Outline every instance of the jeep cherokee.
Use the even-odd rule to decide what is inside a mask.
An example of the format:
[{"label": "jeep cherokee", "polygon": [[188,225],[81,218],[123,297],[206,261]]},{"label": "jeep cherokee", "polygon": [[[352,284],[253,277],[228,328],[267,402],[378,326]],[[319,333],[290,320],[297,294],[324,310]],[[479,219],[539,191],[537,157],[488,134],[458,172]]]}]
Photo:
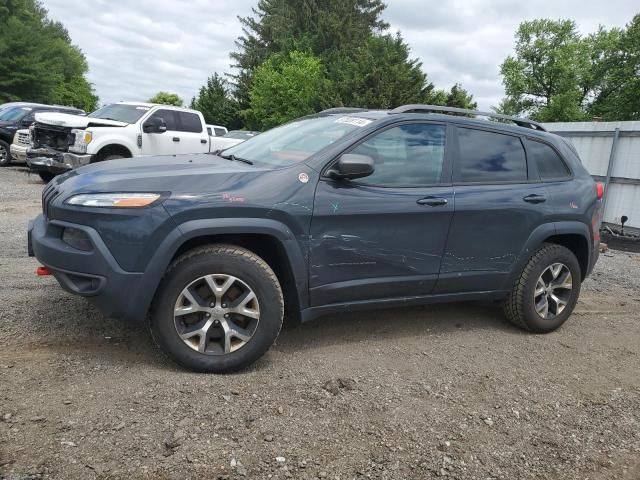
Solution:
[{"label": "jeep cherokee", "polygon": [[149,319],[151,334],[160,347],[179,364],[196,371],[227,372],[243,368],[261,357],[276,340],[285,317],[294,323],[334,312],[475,299],[502,300],[507,319],[523,329],[541,333],[553,331],[565,322],[576,305],[582,280],[591,272],[598,256],[602,185],[594,183],[569,143],[529,120],[486,113],[424,105],[408,105],[388,111],[332,109],[282,125],[220,153],[139,158],[96,163],[56,177],[43,191],[42,212],[29,226],[29,250],[42,264],[40,274],[51,273],[65,290],[91,299],[104,314],[127,319]]}]

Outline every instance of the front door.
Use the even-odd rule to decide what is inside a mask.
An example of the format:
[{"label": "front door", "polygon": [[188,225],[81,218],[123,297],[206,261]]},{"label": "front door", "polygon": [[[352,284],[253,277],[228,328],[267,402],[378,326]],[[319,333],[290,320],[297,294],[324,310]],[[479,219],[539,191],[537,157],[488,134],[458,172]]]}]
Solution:
[{"label": "front door", "polygon": [[165,122],[167,129],[164,133],[141,133],[142,137],[142,150],[145,155],[165,155],[182,153],[179,144],[180,131],[178,131],[178,120],[174,110],[160,109],[152,114],[148,119],[160,118]]},{"label": "front door", "polygon": [[441,181],[450,175],[445,151],[446,125],[431,123],[409,123],[388,128],[367,138],[348,152],[371,156],[375,163],[375,172],[367,177],[354,180],[321,179],[316,191],[311,229],[310,250],[310,298],[312,306],[366,300],[421,296],[430,294],[435,285],[453,211],[453,188]]}]

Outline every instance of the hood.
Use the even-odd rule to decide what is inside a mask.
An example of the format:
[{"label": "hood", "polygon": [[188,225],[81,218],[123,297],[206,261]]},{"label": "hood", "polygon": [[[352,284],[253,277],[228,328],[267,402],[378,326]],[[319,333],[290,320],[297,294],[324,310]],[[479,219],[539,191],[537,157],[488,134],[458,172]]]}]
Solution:
[{"label": "hood", "polygon": [[241,177],[247,180],[264,173],[266,169],[249,165],[236,161],[227,160],[211,154],[191,154],[151,157],[138,157],[106,161],[85,166],[58,177],[57,182],[64,191],[72,192],[111,191],[166,191],[179,192],[208,191],[212,192],[222,188],[227,181]]},{"label": "hood", "polygon": [[102,126],[108,126],[123,127],[129,124],[123,122],[96,118],[85,116],[62,113],[54,112],[35,113],[35,120],[39,123],[72,128],[86,128],[93,125]]}]

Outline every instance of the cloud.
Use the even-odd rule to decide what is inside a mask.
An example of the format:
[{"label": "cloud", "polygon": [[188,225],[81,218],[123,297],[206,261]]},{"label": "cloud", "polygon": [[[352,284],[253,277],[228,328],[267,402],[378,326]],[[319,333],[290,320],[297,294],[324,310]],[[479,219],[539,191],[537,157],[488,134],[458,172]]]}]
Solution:
[{"label": "cloud", "polygon": [[[124,100],[146,100],[160,90],[178,93],[187,103],[211,73],[231,72],[229,53],[235,49],[235,41],[242,32],[237,16],[248,16],[258,0],[192,0],[186,1],[158,0],[70,2],[66,0],[43,0],[51,18],[62,22],[68,30],[74,43],[84,51],[89,64],[89,77],[103,103]],[[595,31],[600,23],[606,27],[623,26],[638,12],[631,1],[621,0],[602,2],[598,0],[542,0],[523,2],[508,0],[454,0],[446,2],[419,0],[387,0],[388,6],[383,16],[394,31],[400,31],[411,47],[412,55],[420,60],[431,81],[439,88],[448,88],[458,81],[473,94],[482,109],[498,103],[503,94],[498,66],[512,50],[514,33],[520,21],[536,18],[574,18],[584,34]]]}]

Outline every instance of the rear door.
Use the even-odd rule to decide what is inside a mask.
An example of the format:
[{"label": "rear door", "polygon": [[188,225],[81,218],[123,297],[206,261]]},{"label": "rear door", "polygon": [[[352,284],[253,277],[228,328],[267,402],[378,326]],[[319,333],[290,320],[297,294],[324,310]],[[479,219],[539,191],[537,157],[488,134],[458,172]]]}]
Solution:
[{"label": "rear door", "polygon": [[446,136],[447,127],[443,124],[420,122],[390,127],[372,135],[347,152],[371,156],[375,163],[375,172],[367,177],[350,181],[322,178],[318,184],[315,197],[310,240],[310,295],[312,305],[429,295],[436,283],[453,209],[453,189],[448,181],[450,174]]},{"label": "rear door", "polygon": [[177,134],[178,142],[178,148],[180,153],[200,153],[209,151],[209,136],[199,115],[192,112],[176,111],[178,122],[178,128],[179,134]]},{"label": "rear door", "polygon": [[521,136],[486,129],[455,127],[455,153],[453,163],[453,179],[455,195],[455,210],[444,255],[436,293],[500,290],[519,257],[529,236],[535,228],[543,222],[550,212],[545,185],[540,182],[526,156]]}]

